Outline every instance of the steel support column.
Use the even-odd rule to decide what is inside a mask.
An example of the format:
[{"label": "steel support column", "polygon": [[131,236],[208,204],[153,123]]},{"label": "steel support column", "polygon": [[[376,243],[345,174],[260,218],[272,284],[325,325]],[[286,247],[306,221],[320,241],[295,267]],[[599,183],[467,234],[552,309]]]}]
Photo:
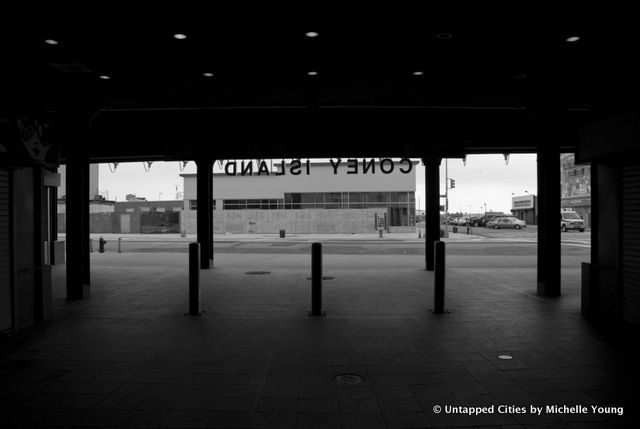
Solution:
[{"label": "steel support column", "polygon": [[83,196],[81,200],[82,201],[83,231],[83,241],[84,245],[83,258],[83,280],[86,285],[90,285],[90,243],[90,207],[89,200],[95,196],[89,195],[90,189],[90,165],[88,159],[84,158],[81,164],[82,176]]},{"label": "steel support column", "polygon": [[211,250],[213,237],[212,212],[212,174],[213,160],[209,159],[196,159],[197,172],[197,241],[200,245],[200,265],[201,269],[207,269],[211,268],[210,254]]},{"label": "steel support column", "polygon": [[435,252],[434,243],[440,239],[440,189],[439,178],[440,174],[439,169],[441,162],[441,158],[427,158],[422,160],[425,166],[425,208],[426,212],[425,221],[425,246],[426,270],[433,271],[434,269]]},{"label": "steel support column", "polygon": [[51,266],[56,264],[55,255],[55,244],[58,239],[58,225],[57,202],[57,198],[58,186],[53,186],[48,188],[49,195],[49,210],[50,228],[49,235],[50,239],[49,246],[49,257]]},{"label": "steel support column", "polygon": [[[538,189],[538,211],[539,215],[538,240],[537,294],[543,296],[555,297],[561,295],[561,237],[559,217],[560,213],[560,154],[558,148],[554,145],[555,141],[551,141],[547,144],[540,144],[537,157]],[[553,140],[553,136],[547,135],[548,139]]]},{"label": "steel support column", "polygon": [[66,279],[67,299],[72,300],[89,298],[90,292],[89,282],[90,278],[89,267],[89,236],[88,231],[89,225],[88,218],[89,214],[88,205],[88,161],[85,157],[75,154],[67,156],[66,173]]}]

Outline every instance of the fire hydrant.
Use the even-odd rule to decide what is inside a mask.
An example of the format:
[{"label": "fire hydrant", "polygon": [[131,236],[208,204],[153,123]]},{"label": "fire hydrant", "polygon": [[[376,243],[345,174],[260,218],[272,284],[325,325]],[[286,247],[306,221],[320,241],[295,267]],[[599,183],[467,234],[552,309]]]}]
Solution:
[{"label": "fire hydrant", "polygon": [[99,253],[104,253],[105,249],[104,249],[106,242],[106,240],[101,236],[99,240]]}]

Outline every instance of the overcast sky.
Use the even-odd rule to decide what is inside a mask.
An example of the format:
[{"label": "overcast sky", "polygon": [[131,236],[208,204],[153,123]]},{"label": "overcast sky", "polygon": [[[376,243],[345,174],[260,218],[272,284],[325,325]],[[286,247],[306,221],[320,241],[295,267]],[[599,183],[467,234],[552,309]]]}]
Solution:
[{"label": "overcast sky", "polygon": [[[449,178],[454,178],[456,187],[449,191],[449,212],[460,211],[470,213],[483,212],[485,202],[487,210],[507,212],[511,209],[511,196],[516,195],[536,194],[536,154],[511,154],[507,166],[502,154],[468,155],[465,167],[460,159],[443,160],[441,168],[441,193],[444,194],[445,172],[445,164],[447,164]],[[134,163],[120,163],[114,173],[110,172],[114,164],[100,164],[99,190],[101,194],[111,200],[124,201],[126,194],[135,194],[140,197],[145,197],[149,200],[169,200],[176,199],[177,194],[183,191],[182,179],[179,173],[196,173],[195,162],[189,162],[182,172],[180,162],[154,162],[147,173],[142,162]],[[416,200],[418,208],[424,209],[424,167],[418,163],[416,178]],[[218,170],[217,162],[214,171]],[[177,199],[183,199],[180,194]]]}]

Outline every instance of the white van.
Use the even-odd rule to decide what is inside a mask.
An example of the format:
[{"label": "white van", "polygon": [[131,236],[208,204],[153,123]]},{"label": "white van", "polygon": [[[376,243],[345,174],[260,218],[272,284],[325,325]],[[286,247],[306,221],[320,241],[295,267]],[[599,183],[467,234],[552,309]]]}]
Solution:
[{"label": "white van", "polygon": [[577,229],[581,232],[585,232],[584,220],[574,210],[568,209],[561,209],[561,216],[560,220],[561,224],[561,231],[565,232],[569,230],[573,230]]}]

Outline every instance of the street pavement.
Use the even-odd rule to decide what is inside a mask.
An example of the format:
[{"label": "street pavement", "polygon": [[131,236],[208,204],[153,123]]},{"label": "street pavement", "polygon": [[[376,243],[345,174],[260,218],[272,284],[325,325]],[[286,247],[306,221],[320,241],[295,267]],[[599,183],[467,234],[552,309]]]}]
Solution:
[{"label": "street pavement", "polygon": [[[280,238],[278,233],[266,234],[259,233],[253,234],[242,234],[220,233],[214,234],[214,242],[310,242],[331,242],[335,241],[346,242],[368,241],[381,242],[397,242],[420,243],[424,241],[424,228],[417,229],[412,233],[390,233],[384,232],[382,238],[375,232],[364,234],[297,234],[287,233],[284,238]],[[453,233],[451,225],[449,228],[448,237],[441,239],[446,242],[481,242],[526,242],[533,243],[537,242],[538,226],[532,225],[521,230],[507,229],[496,230],[482,227],[470,227],[467,235],[467,227],[458,227],[458,233]],[[109,242],[125,241],[134,242],[192,242],[196,240],[196,234],[188,234],[184,237],[179,234],[119,234],[93,233],[89,235],[94,241],[102,237]],[[591,236],[590,229],[582,233],[575,231],[561,232],[561,239],[563,244],[590,247]],[[63,241],[66,234],[60,233],[58,238]]]}]

